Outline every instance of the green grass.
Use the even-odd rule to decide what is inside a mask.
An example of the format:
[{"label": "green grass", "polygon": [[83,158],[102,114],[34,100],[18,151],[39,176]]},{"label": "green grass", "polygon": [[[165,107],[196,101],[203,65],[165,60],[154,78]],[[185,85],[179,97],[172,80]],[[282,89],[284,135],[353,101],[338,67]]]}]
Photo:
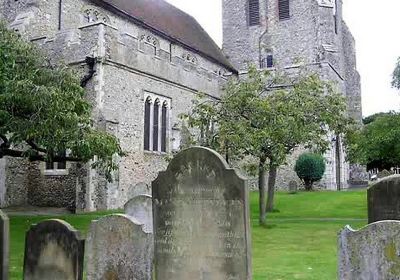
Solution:
[{"label": "green grass", "polygon": [[[331,280],[336,279],[337,261],[337,233],[348,223],[356,229],[366,224],[367,212],[365,190],[356,192],[324,192],[300,193],[293,195],[282,193],[277,194],[275,207],[277,211],[268,215],[268,224],[265,228],[258,226],[258,193],[251,193],[251,209],[253,254],[253,280],[289,280],[293,279],[320,280]],[[22,271],[24,248],[24,236],[30,225],[38,222],[49,217],[10,216],[11,236],[10,279],[15,280],[22,279]],[[103,212],[57,217],[66,220],[85,234],[91,220],[96,219],[107,213]]]}]

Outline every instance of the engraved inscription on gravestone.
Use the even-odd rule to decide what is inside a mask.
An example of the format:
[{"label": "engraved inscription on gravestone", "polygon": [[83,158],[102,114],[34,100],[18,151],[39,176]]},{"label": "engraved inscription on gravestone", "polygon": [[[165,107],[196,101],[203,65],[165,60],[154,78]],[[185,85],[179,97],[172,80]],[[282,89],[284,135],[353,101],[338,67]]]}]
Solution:
[{"label": "engraved inscription on gravestone", "polygon": [[9,259],[9,220],[7,215],[0,210],[0,246],[1,260],[0,269],[0,279],[2,280],[6,280],[8,279]]},{"label": "engraved inscription on gravestone", "polygon": [[373,223],[358,231],[354,231],[348,226],[339,233],[338,246],[339,263],[338,270],[338,279],[343,280],[363,280],[376,279],[389,280],[400,279],[400,272],[399,268],[400,262],[400,241],[399,237],[400,233],[400,221],[381,221]]},{"label": "engraved inscription on gravestone", "polygon": [[392,175],[394,176],[387,177],[379,181],[373,185],[369,188],[367,193],[368,203],[368,222],[371,223],[378,221],[385,220],[400,220],[400,175]]},{"label": "engraved inscription on gravestone", "polygon": [[152,183],[155,244],[155,274],[157,280],[173,279],[178,280],[196,279],[203,280],[251,280],[251,262],[248,190],[246,181],[238,176],[234,170],[230,168],[221,156],[212,150],[200,147],[194,147],[179,153],[170,163],[166,171],[160,173],[157,179]]},{"label": "engraved inscription on gravestone", "polygon": [[74,229],[71,225],[61,220],[48,220],[32,226],[26,235],[24,265],[24,280],[81,280],[83,275],[84,239],[80,238],[80,233]]},{"label": "engraved inscription on gravestone", "polygon": [[92,222],[88,235],[86,252],[87,268],[87,280],[152,280],[152,271],[154,240],[152,234],[143,231],[143,225],[141,224],[132,217],[125,215],[109,215],[97,221]]}]

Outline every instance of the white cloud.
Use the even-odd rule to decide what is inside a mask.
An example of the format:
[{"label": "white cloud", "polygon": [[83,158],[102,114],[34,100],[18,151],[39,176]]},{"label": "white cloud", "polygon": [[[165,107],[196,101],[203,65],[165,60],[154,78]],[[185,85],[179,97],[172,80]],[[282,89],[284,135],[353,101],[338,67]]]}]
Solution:
[{"label": "white cloud", "polygon": [[[400,109],[400,91],[391,88],[390,84],[392,72],[396,61],[400,54],[400,38],[398,35],[400,23],[400,0],[383,0],[378,2],[369,0],[344,0],[344,17],[352,32],[356,40],[358,67],[362,80],[363,115],[366,116],[377,112]],[[167,1],[195,17],[220,47],[222,43],[222,5],[221,0],[204,0],[200,1],[188,0],[167,0]]]}]

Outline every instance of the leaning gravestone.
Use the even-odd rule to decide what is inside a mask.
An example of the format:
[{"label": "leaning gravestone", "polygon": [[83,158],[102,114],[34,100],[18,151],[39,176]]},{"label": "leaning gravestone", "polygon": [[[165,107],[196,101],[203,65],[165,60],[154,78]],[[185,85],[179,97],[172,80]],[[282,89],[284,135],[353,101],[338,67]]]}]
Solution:
[{"label": "leaning gravestone", "polygon": [[7,215],[0,210],[0,250],[1,256],[0,275],[0,279],[2,280],[6,280],[8,279],[9,259],[9,220]]},{"label": "leaning gravestone", "polygon": [[251,280],[251,253],[248,191],[246,181],[237,175],[219,154],[207,148],[195,147],[180,152],[170,163],[166,171],[160,173],[157,179],[152,183],[155,242],[155,274],[157,280],[165,280],[169,279],[178,280],[196,279],[207,280]]},{"label": "leaning gravestone", "polygon": [[152,280],[152,271],[154,240],[152,234],[144,232],[141,225],[132,217],[125,215],[112,215],[101,218],[100,220],[92,222],[87,240],[86,254],[87,264],[87,280]]},{"label": "leaning gravestone", "polygon": [[385,220],[400,220],[400,175],[394,175],[385,178],[377,182],[369,188],[367,192],[368,208],[368,222],[371,223],[378,221]]},{"label": "leaning gravestone", "polygon": [[24,262],[24,280],[81,280],[83,275],[84,239],[80,238],[80,233],[69,224],[61,220],[48,220],[32,226],[26,235],[25,253]]},{"label": "leaning gravestone", "polygon": [[153,222],[152,203],[152,199],[151,195],[139,195],[134,197],[127,202],[124,207],[125,211],[125,214],[132,217],[142,225],[143,225],[143,231],[147,233],[153,233]]},{"label": "leaning gravestone", "polygon": [[338,244],[339,254],[339,264],[338,275],[340,280],[391,280],[400,279],[400,221],[382,221],[376,223],[370,224],[366,227],[358,231],[354,231],[348,225],[339,235],[339,240]]}]

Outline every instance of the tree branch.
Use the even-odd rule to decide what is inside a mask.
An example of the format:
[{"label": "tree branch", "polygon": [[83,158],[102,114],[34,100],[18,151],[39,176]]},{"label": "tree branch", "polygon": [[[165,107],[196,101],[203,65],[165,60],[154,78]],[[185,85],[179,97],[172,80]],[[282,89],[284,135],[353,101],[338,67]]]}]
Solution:
[{"label": "tree branch", "polygon": [[[1,150],[0,157],[8,156],[20,158],[26,158],[31,161],[41,161],[46,162],[47,160],[45,155],[40,155],[38,154],[26,156],[26,151],[13,150],[11,149],[6,148]],[[80,162],[84,161],[80,158],[64,156],[56,156],[52,157],[52,162],[62,162],[66,161],[75,162]]]},{"label": "tree branch", "polygon": [[43,148],[40,148],[34,141],[30,139],[31,140],[27,140],[26,143],[30,145],[32,148],[33,149],[39,152],[46,153],[47,153],[47,150]]}]

